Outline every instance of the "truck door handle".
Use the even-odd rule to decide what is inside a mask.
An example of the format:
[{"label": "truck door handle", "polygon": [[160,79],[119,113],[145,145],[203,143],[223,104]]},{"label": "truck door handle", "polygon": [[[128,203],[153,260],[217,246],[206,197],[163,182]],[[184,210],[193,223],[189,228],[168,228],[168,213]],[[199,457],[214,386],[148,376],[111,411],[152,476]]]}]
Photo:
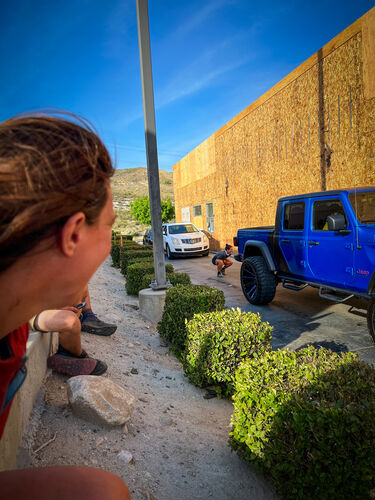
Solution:
[{"label": "truck door handle", "polygon": [[310,241],[309,240],[308,245],[314,246],[318,246],[319,244],[319,242],[315,241]]},{"label": "truck door handle", "polygon": [[281,243],[288,243],[289,245],[290,241],[291,240],[286,239],[281,239]]}]

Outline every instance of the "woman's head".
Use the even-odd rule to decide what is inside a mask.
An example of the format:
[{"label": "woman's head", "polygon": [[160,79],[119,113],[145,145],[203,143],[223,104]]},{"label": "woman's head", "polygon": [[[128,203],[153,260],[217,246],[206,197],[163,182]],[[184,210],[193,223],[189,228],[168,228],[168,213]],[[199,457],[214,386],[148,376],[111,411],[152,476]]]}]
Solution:
[{"label": "woman's head", "polygon": [[78,212],[83,212],[87,225],[95,224],[108,198],[108,181],[114,171],[109,153],[97,135],[85,122],[74,117],[65,118],[43,115],[18,116],[0,124],[0,272],[10,267],[18,258],[27,253],[43,240],[59,235],[61,229],[70,216]]}]

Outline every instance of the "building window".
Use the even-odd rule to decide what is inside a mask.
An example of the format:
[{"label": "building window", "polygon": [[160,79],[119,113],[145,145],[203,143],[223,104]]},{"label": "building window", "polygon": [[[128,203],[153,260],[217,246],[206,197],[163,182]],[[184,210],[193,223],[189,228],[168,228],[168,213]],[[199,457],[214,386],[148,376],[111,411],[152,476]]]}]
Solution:
[{"label": "building window", "polygon": [[284,210],[284,222],[283,224],[284,230],[304,230],[305,206],[305,202],[298,202],[296,203],[289,203],[285,205]]},{"label": "building window", "polygon": [[188,205],[187,207],[183,207],[181,210],[181,216],[182,222],[190,222],[190,208]]},{"label": "building window", "polygon": [[201,205],[195,205],[197,206],[193,206],[193,216],[195,217],[202,216],[202,209]]},{"label": "building window", "polygon": [[207,231],[210,233],[214,233],[214,216],[213,203],[207,203],[206,206],[206,215],[207,227]]}]

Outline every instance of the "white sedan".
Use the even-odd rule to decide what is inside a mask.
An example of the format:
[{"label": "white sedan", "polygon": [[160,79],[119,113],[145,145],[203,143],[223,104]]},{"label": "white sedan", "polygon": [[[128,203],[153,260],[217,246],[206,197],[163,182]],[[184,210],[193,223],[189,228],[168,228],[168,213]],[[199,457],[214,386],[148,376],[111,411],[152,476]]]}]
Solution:
[{"label": "white sedan", "polygon": [[165,253],[169,259],[176,257],[207,256],[209,252],[209,241],[207,236],[203,232],[199,230],[191,223],[167,223],[163,225],[163,244]]}]

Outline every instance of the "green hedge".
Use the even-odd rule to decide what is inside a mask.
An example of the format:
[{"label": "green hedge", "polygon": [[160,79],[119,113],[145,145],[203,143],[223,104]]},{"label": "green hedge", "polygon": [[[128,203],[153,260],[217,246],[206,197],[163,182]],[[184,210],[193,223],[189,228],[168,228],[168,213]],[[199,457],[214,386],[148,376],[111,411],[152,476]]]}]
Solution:
[{"label": "green hedge", "polygon": [[311,346],[296,353],[283,350],[269,353],[258,359],[244,362],[237,371],[235,380],[234,411],[232,418],[231,444],[239,453],[271,476],[281,497],[288,499],[317,499],[370,498],[369,491],[375,487],[375,370],[352,353],[336,354],[322,348],[317,350]]},{"label": "green hedge", "polygon": [[[151,267],[153,271],[154,269],[154,261],[152,256],[150,256],[140,255],[140,258],[137,258],[131,261],[128,265],[127,269],[132,265],[136,264],[140,264],[142,266],[142,270],[146,265],[148,270]],[[125,275],[122,269],[121,270],[122,273],[125,277]],[[141,271],[142,275],[143,277],[143,271]],[[135,293],[138,294],[138,293],[139,292]]]},{"label": "green hedge", "polygon": [[130,248],[126,247],[122,249],[121,260],[121,271],[126,277],[127,267],[131,264],[133,264],[135,260],[146,259],[153,260],[153,254],[149,250],[142,248]]},{"label": "green hedge", "polygon": [[110,253],[112,258],[112,266],[116,268],[119,268],[120,266],[120,248],[119,244],[112,244],[111,251]]},{"label": "green hedge", "polygon": [[115,244],[119,244],[120,242],[120,233],[113,230],[112,231],[112,235],[111,239],[112,241],[112,245]]},{"label": "green hedge", "polygon": [[[117,231],[112,230],[112,243],[119,244],[121,240],[121,233]],[[128,242],[136,243],[137,242],[133,242],[133,235],[122,235],[122,241],[125,242],[125,241]]]},{"label": "green hedge", "polygon": [[[185,273],[167,273],[166,277],[174,287],[178,284],[191,284],[191,280],[189,275]],[[155,280],[155,274],[146,274],[148,275],[144,275],[142,281],[140,285],[141,286],[140,290],[147,288],[150,286],[151,281]]]},{"label": "green hedge", "polygon": [[186,273],[177,273],[173,272],[175,273],[167,273],[167,278],[173,286],[182,285],[190,285],[191,281],[190,276]]},{"label": "green hedge", "polygon": [[127,269],[130,264],[134,263],[135,260],[146,259],[153,259],[153,254],[152,249],[144,249],[146,248],[141,246],[138,248],[131,248],[123,247],[121,255],[121,271],[124,276],[128,275],[127,274]]},{"label": "green hedge", "polygon": [[144,248],[136,242],[134,241],[127,240],[123,240],[122,245],[123,248],[132,250],[133,249],[140,249]]},{"label": "green hedge", "polygon": [[[145,275],[149,275],[154,273],[154,266],[153,262],[149,263],[146,259],[133,263],[127,267],[127,274],[125,288],[128,295],[137,295],[142,288],[143,279]],[[165,264],[166,273],[173,273],[174,267],[170,264]]]},{"label": "green hedge", "polygon": [[203,285],[178,285],[167,290],[166,295],[166,300],[163,315],[161,320],[158,324],[158,331],[161,336],[172,343],[176,352],[182,354],[185,348],[186,338],[186,320],[190,320],[196,313],[210,312],[224,309],[225,301],[224,293],[220,290]]},{"label": "green hedge", "polygon": [[185,373],[189,378],[191,382],[200,387],[215,384],[221,385],[226,395],[233,394],[233,384],[235,373],[240,363],[246,359],[260,356],[266,351],[271,349],[272,327],[266,322],[262,322],[259,314],[245,313],[238,309],[225,310],[209,313],[197,314],[186,324],[187,338],[184,365]]}]

